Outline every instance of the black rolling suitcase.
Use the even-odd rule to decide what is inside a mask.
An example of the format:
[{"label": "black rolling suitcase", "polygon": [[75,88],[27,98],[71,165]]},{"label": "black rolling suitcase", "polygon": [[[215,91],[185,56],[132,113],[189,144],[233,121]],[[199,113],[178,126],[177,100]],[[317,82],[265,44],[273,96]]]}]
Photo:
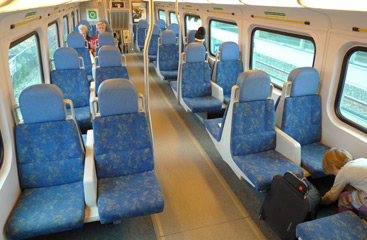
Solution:
[{"label": "black rolling suitcase", "polygon": [[282,239],[296,239],[296,226],[302,222],[314,219],[316,216],[317,207],[319,204],[321,199],[318,190],[305,178],[301,179],[290,172],[288,172],[283,175],[277,175],[273,178],[270,189],[262,206],[260,213],[260,219],[264,219],[281,238]]}]

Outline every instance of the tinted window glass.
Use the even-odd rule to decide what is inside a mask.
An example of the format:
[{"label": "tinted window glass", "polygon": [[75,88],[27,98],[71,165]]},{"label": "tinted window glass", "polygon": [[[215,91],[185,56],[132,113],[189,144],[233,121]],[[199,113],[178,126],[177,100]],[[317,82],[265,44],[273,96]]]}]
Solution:
[{"label": "tinted window glass", "polygon": [[229,23],[215,20],[211,20],[210,23],[210,30],[209,28],[210,34],[210,44],[209,42],[210,48],[210,53],[214,56],[219,49],[220,45],[224,42],[230,41],[238,43],[238,26],[234,23]]},{"label": "tinted window glass", "polygon": [[166,19],[166,15],[164,10],[159,10],[158,13],[159,17],[158,15],[158,18],[164,20],[166,22],[167,22]]},{"label": "tinted window glass", "polygon": [[66,42],[68,34],[69,34],[68,20],[67,16],[64,16],[63,19],[63,27],[64,37],[64,41]]},{"label": "tinted window glass", "polygon": [[[50,58],[53,59],[53,57],[54,53],[59,46],[58,33],[58,27],[57,22],[53,22],[55,23],[51,23],[48,27],[48,36],[49,52]],[[52,61],[53,66],[54,68],[54,64]]]},{"label": "tinted window glass", "polygon": [[282,88],[284,82],[287,81],[289,73],[294,69],[300,67],[313,66],[315,54],[315,47],[312,39],[303,36],[293,35],[257,29],[253,33],[252,41],[251,64],[250,68],[262,70],[268,73],[271,78],[272,83],[279,88]]},{"label": "tinted window glass", "polygon": [[202,26],[201,18],[197,16],[187,15],[185,17],[186,34],[191,30],[196,30],[200,27]]},{"label": "tinted window glass", "polygon": [[170,24],[176,23],[177,25],[177,21],[176,14],[174,12],[170,12],[169,16],[170,18]]}]

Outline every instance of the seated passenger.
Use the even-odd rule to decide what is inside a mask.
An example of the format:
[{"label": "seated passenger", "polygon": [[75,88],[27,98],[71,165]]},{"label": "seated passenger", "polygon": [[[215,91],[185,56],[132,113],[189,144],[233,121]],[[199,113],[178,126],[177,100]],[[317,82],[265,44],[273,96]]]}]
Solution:
[{"label": "seated passenger", "polygon": [[93,50],[94,53],[99,46],[98,40],[98,36],[99,34],[104,32],[106,31],[106,27],[105,23],[101,22],[98,22],[97,25],[98,34],[94,36],[94,37],[90,43],[91,47]]},{"label": "seated passenger", "polygon": [[[344,212],[342,211],[352,210],[359,213],[360,217],[367,219],[367,159],[365,158],[353,159],[351,154],[345,150],[340,148],[331,148],[324,156],[322,162],[322,166],[326,174],[332,174],[336,176],[332,187],[322,198],[322,204],[329,204],[335,201],[338,197],[340,195],[338,203],[338,212]],[[349,184],[358,190],[348,191],[341,193],[344,188],[348,184]]]},{"label": "seated passenger", "polygon": [[79,34],[80,32],[83,36],[85,41],[86,40],[88,43],[89,50],[91,50],[91,41],[93,40],[88,34],[88,30],[87,26],[86,26],[83,24],[82,24],[78,26]]},{"label": "seated passenger", "polygon": [[199,27],[195,34],[195,42],[200,42],[204,44],[204,46],[206,32],[204,27]]}]

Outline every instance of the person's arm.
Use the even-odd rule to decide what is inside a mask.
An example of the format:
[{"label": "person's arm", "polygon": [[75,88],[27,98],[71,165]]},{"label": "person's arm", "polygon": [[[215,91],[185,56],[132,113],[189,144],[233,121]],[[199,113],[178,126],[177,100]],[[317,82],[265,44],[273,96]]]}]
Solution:
[{"label": "person's arm", "polygon": [[322,199],[321,203],[327,205],[337,200],[340,194],[347,184],[346,178],[344,175],[344,174],[339,173],[336,177],[334,183],[332,187],[322,198]]}]

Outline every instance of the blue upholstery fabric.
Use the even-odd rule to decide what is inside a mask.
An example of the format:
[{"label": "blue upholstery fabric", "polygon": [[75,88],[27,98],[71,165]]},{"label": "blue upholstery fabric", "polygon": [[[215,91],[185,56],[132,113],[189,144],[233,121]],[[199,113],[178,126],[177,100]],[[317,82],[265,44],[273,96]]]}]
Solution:
[{"label": "blue upholstery fabric", "polygon": [[193,113],[204,112],[213,112],[220,111],[222,108],[222,102],[217,99],[211,96],[206,96],[202,97],[188,98],[183,98],[183,99],[186,104],[191,110]]},{"label": "blue upholstery fabric", "polygon": [[161,30],[162,31],[164,31],[166,28],[166,22],[162,19],[158,19],[156,23]]},{"label": "blue upholstery fabric", "polygon": [[269,96],[270,92],[270,79],[269,75],[265,72],[261,70],[248,70],[250,71],[243,72],[238,78],[237,83],[240,87],[240,93],[239,100],[240,102],[249,101],[261,100],[265,99]]},{"label": "blue upholstery fabric", "polygon": [[223,88],[223,94],[226,95],[230,95],[232,86],[235,85],[239,76],[243,71],[242,62],[239,60],[230,60],[228,61],[220,61],[216,63],[217,67],[216,83]]},{"label": "blue upholstery fabric", "polygon": [[54,53],[54,59],[55,67],[57,70],[70,69],[79,69],[79,63],[78,54],[75,49],[74,49],[70,47],[59,47]]},{"label": "blue upholstery fabric", "polygon": [[139,19],[138,26],[140,28],[148,28],[149,26],[147,21],[142,19],[140,21]]},{"label": "blue upholstery fabric", "polygon": [[261,191],[268,189],[270,187],[273,177],[278,174],[284,175],[285,172],[290,171],[295,174],[299,176],[303,176],[303,170],[301,169],[295,164],[288,160],[280,154],[273,150],[263,152],[238,156],[233,156],[233,159],[236,164],[255,186],[256,190]]},{"label": "blue upholstery fabric", "polygon": [[[66,118],[63,101],[64,97],[62,91],[57,86],[49,84],[37,84],[28,87],[22,91],[19,97],[19,104],[21,111],[22,116],[25,123],[36,123],[50,121],[54,121],[63,120]],[[47,101],[44,100],[47,99]]]},{"label": "blue upholstery fabric", "polygon": [[137,24],[133,24],[133,27],[134,41],[138,40],[137,39]]},{"label": "blue upholstery fabric", "polygon": [[64,94],[65,99],[71,99],[75,108],[89,106],[89,86],[85,70],[81,69],[76,69],[74,70],[55,70],[51,72],[52,83],[60,88]]},{"label": "blue upholstery fabric", "polygon": [[206,55],[206,51],[205,46],[201,43],[195,42],[187,45],[185,49],[186,55],[186,63],[200,63],[205,61]]},{"label": "blue upholstery fabric", "polygon": [[172,81],[171,80],[170,85],[173,90],[173,91],[177,92],[177,81]]},{"label": "blue upholstery fabric", "polygon": [[172,70],[174,71],[160,71],[161,75],[165,78],[164,79],[168,80],[166,79],[171,79],[176,80],[178,75],[178,71],[176,70]]},{"label": "blue upholstery fabric", "polygon": [[283,116],[281,129],[286,133],[293,138],[302,145],[321,141],[321,101],[319,95],[314,95],[310,96],[293,97],[285,98],[283,110]]},{"label": "blue upholstery fabric", "polygon": [[68,47],[75,48],[73,49],[80,48],[85,48],[85,42],[84,38],[82,34],[78,32],[71,32],[67,37],[67,41]]},{"label": "blue upholstery fabric", "polygon": [[173,24],[169,24],[171,25],[167,28],[170,30],[174,32],[177,37],[179,36],[179,28],[178,24],[174,23]]},{"label": "blue upholstery fabric", "polygon": [[74,183],[43,188],[26,189],[22,192],[19,200],[11,216],[7,225],[7,235],[12,239],[20,239],[33,237],[46,234],[74,229],[82,226],[84,220],[85,210],[83,184],[82,180]]},{"label": "blue upholstery fabric", "polygon": [[223,102],[227,104],[231,103],[230,102],[231,95],[229,94],[227,95],[222,96],[224,97],[224,98]]},{"label": "blue upholstery fabric", "polygon": [[[92,119],[90,110],[90,106],[89,105],[87,106],[74,108],[74,110],[77,122],[80,128],[84,130],[85,129],[91,129],[92,127]],[[71,115],[71,112],[69,108],[68,110],[68,114]]]},{"label": "blue upholstery fabric", "polygon": [[151,59],[155,60],[157,54],[158,48],[158,40],[160,32],[160,30],[159,28],[155,23],[153,31],[151,38],[151,39],[148,50],[148,54],[151,56],[155,56],[155,57]]},{"label": "blue upholstery fabric", "polygon": [[16,133],[18,164],[18,169],[21,188],[30,188],[45,187],[83,181],[84,158],[82,148],[79,142],[79,131],[73,120],[59,121],[18,125],[16,128]]},{"label": "blue upholstery fabric", "polygon": [[[75,49],[80,57],[82,57],[84,61],[85,70],[87,74],[87,75],[92,76],[92,64],[90,56],[90,53],[88,48],[75,48]],[[93,79],[87,80],[90,82]]]},{"label": "blue upholstery fabric", "polygon": [[315,240],[313,239],[324,240],[330,239],[337,240],[362,240],[367,239],[367,225],[354,213],[350,211],[347,211],[334,215],[299,224],[296,229],[296,236],[301,238],[303,240]]},{"label": "blue upholstery fabric", "polygon": [[207,96],[211,96],[211,91],[210,70],[208,62],[203,62],[199,63],[182,63],[182,97],[187,98],[202,97]]},{"label": "blue upholstery fabric", "polygon": [[273,100],[269,99],[270,100],[254,101],[239,103],[234,103],[233,110],[231,141],[231,151],[233,156],[236,156],[257,153],[275,149],[275,117]]},{"label": "blue upholstery fabric", "polygon": [[103,224],[117,221],[123,218],[128,218],[157,213],[163,211],[164,205],[164,198],[158,182],[152,170],[147,172],[113,178],[107,178],[99,179],[98,184],[98,209],[101,223]]},{"label": "blue upholstery fabric", "polygon": [[105,116],[116,115],[127,113],[134,113],[138,112],[138,98],[137,91],[134,85],[129,81],[125,79],[110,79],[103,82],[100,86],[98,90],[98,94],[99,98],[98,103],[101,116]]},{"label": "blue upholstery fabric", "polygon": [[88,21],[84,20],[80,20],[78,24],[78,26],[82,24],[86,26],[88,29],[89,31],[91,28],[91,27]]},{"label": "blue upholstery fabric", "polygon": [[315,68],[311,67],[300,67],[302,68],[297,68],[295,69],[291,72],[290,73],[287,80],[292,82],[291,98],[292,97],[310,95],[318,94],[317,93],[319,82],[319,74],[317,70]]},{"label": "blue upholstery fabric", "polygon": [[177,43],[177,39],[175,33],[173,31],[169,30],[166,30],[162,32],[161,37],[162,44],[175,44]]},{"label": "blue upholstery fabric", "polygon": [[105,33],[100,33],[98,36],[98,42],[99,48],[103,47],[104,46],[115,46],[115,41],[112,33],[110,32],[103,32]]},{"label": "blue upholstery fabric", "polygon": [[[223,127],[223,118],[218,118],[214,119],[211,119],[205,120],[205,126],[206,128],[215,139],[219,142],[221,139]],[[218,125],[221,124],[221,127]]]},{"label": "blue upholstery fabric", "polygon": [[313,178],[317,178],[321,177],[326,176],[323,170],[322,165],[322,161],[323,157],[325,154],[330,148],[322,144],[322,143],[317,142],[315,143],[303,145],[301,147],[301,164],[303,168],[304,168],[311,173],[311,177]]},{"label": "blue upholstery fabric", "polygon": [[126,67],[125,66],[122,66],[118,67],[112,67],[96,68],[96,77],[95,81],[96,85],[96,89],[99,89],[100,84],[105,80],[114,78],[118,78],[129,79],[129,75]]},{"label": "blue upholstery fabric", "polygon": [[98,56],[99,62],[99,66],[103,68],[104,67],[111,67],[122,66],[122,60],[121,53],[117,47],[113,46],[104,46],[100,48],[99,53],[99,58]]},{"label": "blue upholstery fabric", "polygon": [[237,43],[233,42],[225,42],[221,44],[219,51],[221,51],[221,61],[227,61],[238,60],[239,58],[239,47]]},{"label": "blue upholstery fabric", "polygon": [[187,35],[187,39],[188,43],[187,41],[188,44],[191,43],[195,42],[195,35],[197,31],[198,30],[190,30]]},{"label": "blue upholstery fabric", "polygon": [[138,47],[140,48],[144,48],[145,41],[146,35],[146,29],[148,28],[148,24],[147,21],[143,20],[140,20],[138,24],[137,33],[137,39]]},{"label": "blue upholstery fabric", "polygon": [[116,115],[112,116],[100,117],[94,119],[93,124],[95,144],[95,154],[97,173],[98,178],[116,177],[153,170],[154,166],[152,145],[151,140],[148,123],[144,113],[132,113],[130,114]]},{"label": "blue upholstery fabric", "polygon": [[160,71],[176,71],[178,70],[179,58],[179,47],[175,44],[164,44],[159,46],[159,65]]}]

